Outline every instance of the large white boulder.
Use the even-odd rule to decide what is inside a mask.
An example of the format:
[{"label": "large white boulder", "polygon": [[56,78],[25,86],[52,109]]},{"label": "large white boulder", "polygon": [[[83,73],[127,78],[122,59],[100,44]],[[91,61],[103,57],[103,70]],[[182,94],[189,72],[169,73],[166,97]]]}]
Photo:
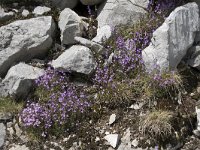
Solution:
[{"label": "large white boulder", "polygon": [[[131,1],[125,0],[108,0],[101,4],[101,5],[97,12],[98,14],[97,21],[98,19],[98,27],[101,27],[105,25],[109,25],[112,27],[114,27],[118,25],[130,25],[134,24],[139,21],[140,18],[147,12],[142,8],[147,8],[149,0],[129,0]],[[140,6],[142,7],[137,7]]]},{"label": "large white boulder", "polygon": [[84,27],[82,19],[72,10],[68,8],[65,8],[60,14],[59,18],[59,22],[58,24],[61,31],[61,40],[62,44],[70,45],[73,44],[77,43],[74,39],[75,36],[82,36]]},{"label": "large white boulder", "polygon": [[17,99],[21,98],[25,98],[31,90],[32,89],[34,84],[33,81],[44,74],[44,70],[36,67],[33,67],[24,63],[20,63],[10,68],[6,76],[0,85],[0,96],[12,96]]},{"label": "large white boulder", "polygon": [[61,69],[66,71],[70,71],[74,72],[81,73],[88,75],[92,73],[94,70],[96,66],[96,62],[95,62],[94,58],[90,49],[84,46],[78,45],[74,45],[68,49],[55,60],[52,61],[52,66],[56,69]]},{"label": "large white boulder", "polygon": [[187,51],[192,45],[194,41],[196,32],[199,31],[199,9],[197,4],[193,2],[177,8],[169,15],[165,21],[153,34],[153,36],[151,40],[151,44],[146,48],[143,50],[142,54],[147,70],[151,70],[151,68],[155,65],[160,67],[160,70],[171,70],[176,69],[177,66],[185,55],[186,55]]},{"label": "large white boulder", "polygon": [[83,5],[96,5],[101,3],[105,1],[106,0],[80,0]]},{"label": "large white boulder", "polygon": [[51,16],[44,16],[46,17],[41,17],[25,20],[19,20],[5,26],[0,27],[0,77],[5,77],[6,73],[10,67],[18,62],[23,61],[27,61],[31,59],[32,58],[40,58],[46,55],[53,43],[53,39],[55,28],[55,24]]}]

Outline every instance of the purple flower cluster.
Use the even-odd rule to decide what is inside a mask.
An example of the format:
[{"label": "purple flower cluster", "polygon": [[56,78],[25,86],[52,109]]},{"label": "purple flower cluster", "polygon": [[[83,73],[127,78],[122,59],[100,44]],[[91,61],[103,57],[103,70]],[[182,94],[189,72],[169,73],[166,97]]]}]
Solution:
[{"label": "purple flower cluster", "polygon": [[70,83],[69,84],[68,78],[67,78],[65,73],[48,68],[46,72],[43,76],[36,80],[36,84],[41,88],[44,88],[48,94],[48,98],[47,96],[48,101],[43,102],[42,100],[37,101],[39,102],[31,101],[27,104],[26,108],[24,108],[21,114],[21,118],[23,123],[25,127],[32,127],[34,128],[39,127],[43,129],[44,131],[43,135],[47,135],[48,134],[48,130],[55,126],[56,125],[66,125],[68,122],[70,125],[70,118],[76,114],[80,113],[84,113],[87,108],[91,105],[86,101],[86,97],[84,93],[76,89],[76,87]]}]

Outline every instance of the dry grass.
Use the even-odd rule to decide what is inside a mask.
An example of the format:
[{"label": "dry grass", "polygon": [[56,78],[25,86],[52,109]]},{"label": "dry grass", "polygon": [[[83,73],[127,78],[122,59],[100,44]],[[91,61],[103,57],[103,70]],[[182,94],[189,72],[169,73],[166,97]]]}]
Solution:
[{"label": "dry grass", "polygon": [[164,140],[168,138],[172,134],[173,130],[174,130],[172,125],[174,118],[174,114],[172,112],[166,111],[155,111],[150,113],[145,116],[144,117],[140,122],[141,133],[146,136],[147,136],[156,140]]}]

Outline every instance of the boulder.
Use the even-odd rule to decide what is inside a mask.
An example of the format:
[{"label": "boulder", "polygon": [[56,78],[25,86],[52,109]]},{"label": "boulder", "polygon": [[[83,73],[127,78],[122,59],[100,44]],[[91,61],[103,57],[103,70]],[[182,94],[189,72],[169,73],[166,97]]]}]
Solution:
[{"label": "boulder", "polygon": [[33,67],[24,63],[20,63],[10,68],[6,76],[0,85],[0,96],[9,96],[9,95],[15,98],[16,99],[22,98],[22,99],[26,97],[33,87],[34,86],[34,82],[33,81],[44,74],[44,70],[40,69],[36,67]]},{"label": "boulder", "polygon": [[98,19],[98,27],[101,27],[105,25],[109,25],[112,27],[114,27],[118,25],[132,25],[138,22],[141,18],[146,12],[143,8],[147,8],[148,6],[148,0],[131,0],[131,2],[127,0],[108,0],[106,1],[100,5],[100,7],[97,12],[98,14],[97,21]]},{"label": "boulder", "polygon": [[66,8],[71,8],[71,9],[75,7],[78,3],[80,1],[76,0],[50,0],[50,2],[52,5],[53,6],[58,8],[62,10]]},{"label": "boulder", "polygon": [[94,70],[96,66],[96,62],[95,62],[94,58],[90,49],[84,46],[78,45],[74,45],[68,49],[55,60],[52,61],[52,66],[56,69],[62,69],[66,71],[70,71],[74,72],[81,73],[88,75],[92,73]]},{"label": "boulder", "polygon": [[105,1],[106,0],[80,0],[83,5],[96,5],[101,3]]},{"label": "boulder", "polygon": [[62,44],[70,45],[73,44],[77,43],[74,39],[75,36],[82,36],[83,32],[84,26],[82,22],[83,22],[79,16],[75,12],[68,8],[65,8],[60,14],[59,18],[59,22],[58,24],[61,31],[61,40]]},{"label": "boulder", "polygon": [[53,44],[53,40],[55,28],[55,24],[51,16],[47,16],[43,17],[33,18],[32,19],[16,21],[12,23],[5,26],[0,27],[0,77],[4,77],[9,68],[18,62],[23,61],[27,61],[33,58],[41,58],[45,56],[52,45]]},{"label": "boulder", "polygon": [[197,68],[199,71],[200,69],[200,46],[199,45],[191,47],[188,51],[187,58],[187,64],[192,67]]},{"label": "boulder", "polygon": [[165,21],[153,34],[153,36],[151,40],[151,44],[146,48],[143,50],[142,54],[147,70],[151,70],[155,66],[159,66],[160,70],[164,71],[165,70],[174,70],[186,54],[188,49],[191,47],[194,42],[196,32],[199,31],[199,11],[198,6],[197,4],[193,2],[177,8],[167,17]]},{"label": "boulder", "polygon": [[5,141],[6,135],[6,128],[4,124],[2,123],[0,123],[0,148],[1,150],[3,146]]},{"label": "boulder", "polygon": [[36,16],[40,16],[46,13],[51,11],[51,8],[45,6],[41,7],[43,6],[39,6],[37,7],[33,10],[33,14]]},{"label": "boulder", "polygon": [[110,26],[108,25],[106,25],[102,27],[97,29],[97,33],[96,37],[95,37],[91,40],[94,41],[94,42],[102,44],[103,42],[110,38],[112,34],[112,30]]},{"label": "boulder", "polygon": [[13,18],[14,16],[14,12],[10,11],[11,12],[5,12],[3,8],[2,9],[0,5],[0,23],[7,21]]}]

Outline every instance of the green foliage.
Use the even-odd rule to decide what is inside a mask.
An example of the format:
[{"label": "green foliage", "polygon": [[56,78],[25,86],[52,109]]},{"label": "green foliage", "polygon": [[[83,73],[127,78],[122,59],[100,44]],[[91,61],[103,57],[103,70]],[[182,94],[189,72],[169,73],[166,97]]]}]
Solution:
[{"label": "green foliage", "polygon": [[23,106],[23,103],[21,102],[17,103],[16,101],[9,97],[0,97],[0,112],[7,112],[15,114],[16,113],[20,112]]}]

